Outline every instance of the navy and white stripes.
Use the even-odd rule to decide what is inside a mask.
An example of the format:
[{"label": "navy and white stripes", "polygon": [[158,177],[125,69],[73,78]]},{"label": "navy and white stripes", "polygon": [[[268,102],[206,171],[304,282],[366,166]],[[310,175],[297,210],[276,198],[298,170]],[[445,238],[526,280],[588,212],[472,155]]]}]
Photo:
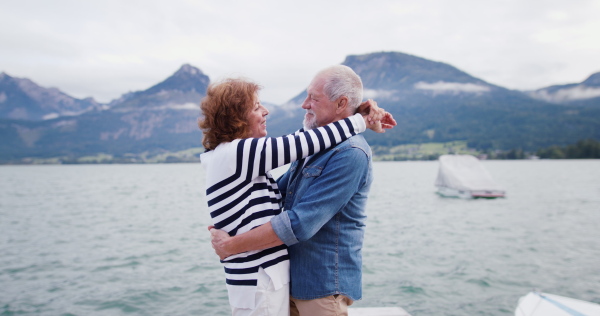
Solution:
[{"label": "navy and white stripes", "polygon": [[[334,146],[352,136],[365,130],[365,124],[361,114],[356,115],[319,128],[275,138],[260,138],[238,139],[228,143],[222,143],[214,150],[201,154],[201,161],[206,170],[206,195],[209,211],[215,227],[224,230],[232,236],[246,232],[267,222],[282,211],[281,198],[276,182],[270,174],[270,170],[314,154],[320,151]],[[223,261],[231,304],[244,309],[254,305],[254,296],[246,297],[256,290],[258,268],[262,267],[277,287],[289,283],[289,258],[286,245],[263,250],[246,252],[228,257]]]}]

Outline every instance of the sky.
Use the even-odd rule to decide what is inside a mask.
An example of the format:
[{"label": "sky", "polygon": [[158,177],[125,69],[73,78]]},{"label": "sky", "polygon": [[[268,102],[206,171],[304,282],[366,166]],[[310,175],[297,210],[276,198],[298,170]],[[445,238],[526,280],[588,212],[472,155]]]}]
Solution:
[{"label": "sky", "polygon": [[0,71],[14,77],[27,78],[46,88],[54,87],[76,98],[92,97],[101,103],[107,103],[127,92],[145,90],[170,76],[184,64],[190,64],[202,70],[212,81],[229,77],[248,77],[262,85],[261,98],[263,102],[282,104],[300,93],[320,69],[343,62],[347,56],[386,51],[400,52],[451,65],[489,83],[511,89],[532,90],[557,84],[578,83],[600,69],[600,0],[379,0],[367,1],[339,0],[324,1],[255,0],[251,1],[157,0],[0,0]]}]

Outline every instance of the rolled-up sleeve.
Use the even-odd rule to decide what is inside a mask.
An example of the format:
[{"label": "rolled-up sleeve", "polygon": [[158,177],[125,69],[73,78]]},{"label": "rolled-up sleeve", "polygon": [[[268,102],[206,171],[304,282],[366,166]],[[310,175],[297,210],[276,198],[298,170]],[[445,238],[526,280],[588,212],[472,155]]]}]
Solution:
[{"label": "rolled-up sleeve", "polygon": [[288,215],[288,212],[284,211],[271,219],[271,224],[274,231],[279,238],[288,246],[290,246],[299,242],[295,236],[293,232],[290,219]]}]

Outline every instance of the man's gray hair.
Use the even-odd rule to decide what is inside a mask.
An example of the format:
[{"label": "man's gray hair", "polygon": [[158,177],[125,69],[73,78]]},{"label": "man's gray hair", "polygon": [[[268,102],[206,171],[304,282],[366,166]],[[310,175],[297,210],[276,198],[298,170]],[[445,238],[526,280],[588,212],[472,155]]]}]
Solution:
[{"label": "man's gray hair", "polygon": [[325,79],[324,88],[324,94],[328,97],[331,102],[343,96],[348,97],[348,107],[353,114],[362,101],[363,95],[363,87],[361,79],[350,67],[343,65],[335,65],[321,70],[317,75]]}]

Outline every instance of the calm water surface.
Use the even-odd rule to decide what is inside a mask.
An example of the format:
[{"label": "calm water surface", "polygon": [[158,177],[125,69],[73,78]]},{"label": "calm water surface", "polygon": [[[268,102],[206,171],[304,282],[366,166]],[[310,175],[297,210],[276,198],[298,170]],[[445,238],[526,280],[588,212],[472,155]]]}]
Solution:
[{"label": "calm water surface", "polygon": [[[210,222],[203,195],[204,175],[200,164],[150,165],[0,166],[0,315],[229,315],[222,268],[210,246],[206,227]],[[484,161],[485,168],[509,191],[506,199],[492,200],[445,199],[436,195],[433,185],[437,172],[438,162],[379,162],[374,164],[375,178],[368,206],[367,234],[364,247],[363,300],[354,303],[356,307],[401,306],[413,315],[512,315],[519,297],[534,289],[600,303],[600,160],[543,161]]]}]

